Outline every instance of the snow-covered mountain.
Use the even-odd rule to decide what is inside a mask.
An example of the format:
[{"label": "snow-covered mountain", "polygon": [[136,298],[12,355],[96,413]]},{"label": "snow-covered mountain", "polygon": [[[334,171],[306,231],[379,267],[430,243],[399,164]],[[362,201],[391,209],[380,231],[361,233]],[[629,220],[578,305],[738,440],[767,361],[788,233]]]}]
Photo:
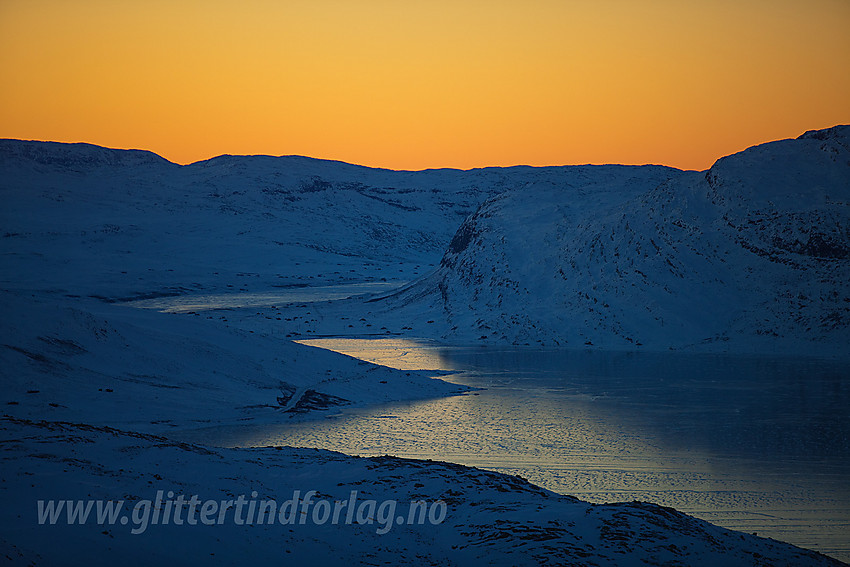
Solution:
[{"label": "snow-covered mountain", "polygon": [[384,279],[410,279],[431,270],[460,223],[487,198],[522,180],[525,168],[457,171],[394,172],[301,157],[224,156],[182,167],[148,152],[113,150],[89,145],[1,140],[0,149],[0,252],[2,259],[0,286],[115,298],[216,289],[223,290]]},{"label": "snow-covered mountain", "polygon": [[424,317],[435,321],[424,332],[449,339],[625,349],[682,349],[833,354],[850,339],[850,171],[846,125],[759,146],[719,160],[708,172],[685,172],[665,167],[589,166],[396,172],[299,157],[225,156],[182,167],[148,152],[113,150],[85,145],[0,140],[0,255],[0,287],[117,299],[210,291],[240,291],[384,279],[392,281],[419,278],[408,290],[369,309],[384,307],[410,323]]},{"label": "snow-covered mountain", "polygon": [[[517,478],[456,465],[385,457],[361,459],[307,449],[275,448],[228,450],[179,442],[174,431],[219,425],[311,419],[340,407],[457,394],[463,389],[418,372],[391,369],[289,341],[325,333],[384,334],[599,348],[693,348],[842,354],[848,341],[850,261],[847,126],[758,147],[721,160],[706,174],[656,166],[587,166],[395,172],[299,157],[222,157],[182,167],[148,152],[105,149],[90,145],[0,140],[0,380],[2,387],[0,545],[12,564],[71,562],[147,564],[150,558],[181,564],[243,564],[246,557],[346,564],[544,564],[833,565],[836,561],[792,546],[727,530],[648,503],[592,505],[535,487]],[[159,488],[227,502],[240,491],[282,500],[296,489],[315,490],[330,503],[358,490],[371,498],[440,499],[449,505],[446,523],[375,534],[374,516],[354,525],[227,525],[181,529],[158,526],[142,537],[130,534],[131,523],[41,526],[35,520],[35,501],[45,498],[140,502]],[[268,298],[307,286],[412,279],[416,281],[389,295],[329,302]],[[130,299],[156,300],[171,294],[187,300],[168,314],[124,305]]]},{"label": "snow-covered mountain", "polygon": [[[107,149],[91,145],[0,140],[0,287],[119,298],[168,294],[326,284],[379,279],[408,280],[428,273],[437,263],[459,225],[487,198],[531,182],[561,186],[585,184],[611,167],[495,168],[472,170],[389,171],[302,157],[223,156],[181,167],[148,152]],[[660,181],[680,173],[667,167],[646,168],[646,175]],[[615,166],[614,171],[635,169]]]},{"label": "snow-covered mountain", "polygon": [[619,349],[690,349],[846,355],[850,334],[850,126],[807,133],[797,139],[764,144],[721,159],[707,172],[663,172],[643,168],[601,169],[580,184],[528,182],[491,198],[461,224],[444,254],[438,270],[382,302],[389,309],[407,311],[429,310],[443,338]]}]

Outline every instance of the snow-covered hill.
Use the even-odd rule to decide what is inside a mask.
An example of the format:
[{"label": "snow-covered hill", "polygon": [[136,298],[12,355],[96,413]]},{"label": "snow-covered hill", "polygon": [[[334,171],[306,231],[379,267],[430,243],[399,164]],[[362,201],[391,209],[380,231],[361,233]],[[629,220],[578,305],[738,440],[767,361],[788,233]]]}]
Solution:
[{"label": "snow-covered hill", "polygon": [[437,335],[453,339],[620,349],[689,349],[846,355],[850,332],[850,127],[841,126],[755,147],[719,160],[708,172],[680,172],[661,179],[651,170],[624,168],[619,175],[594,175],[581,184],[531,182],[493,197],[466,219],[453,237],[437,271],[382,302],[388,310],[412,312],[430,309]]},{"label": "snow-covered hill", "polygon": [[460,223],[488,197],[523,181],[528,168],[396,172],[300,157],[224,156],[182,167],[147,152],[112,150],[89,145],[2,140],[0,144],[0,287],[119,298],[162,293],[185,293],[201,290],[232,290],[381,279],[411,279],[428,271],[437,261]]}]

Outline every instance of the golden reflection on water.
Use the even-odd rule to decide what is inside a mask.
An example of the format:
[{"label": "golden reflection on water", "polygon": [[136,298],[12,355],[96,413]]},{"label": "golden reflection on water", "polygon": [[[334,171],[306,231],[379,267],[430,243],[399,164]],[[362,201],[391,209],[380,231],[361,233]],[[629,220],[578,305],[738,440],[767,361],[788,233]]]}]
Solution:
[{"label": "golden reflection on water", "polygon": [[346,338],[319,338],[293,341],[301,344],[318,347],[340,353],[373,363],[401,370],[425,370],[458,371],[463,370],[441,355],[440,347],[425,341],[395,338],[368,339]]}]

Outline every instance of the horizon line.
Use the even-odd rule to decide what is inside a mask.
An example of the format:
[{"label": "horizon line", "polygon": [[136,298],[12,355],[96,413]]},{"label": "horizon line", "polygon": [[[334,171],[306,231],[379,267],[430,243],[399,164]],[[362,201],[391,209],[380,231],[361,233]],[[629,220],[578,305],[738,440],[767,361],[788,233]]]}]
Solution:
[{"label": "horizon line", "polygon": [[[664,167],[681,171],[703,172],[709,170],[718,160],[741,152],[750,148],[778,141],[791,140],[796,138],[778,138],[764,141],[750,145],[737,151],[717,157],[709,168],[700,170],[694,169],[685,169],[661,163],[621,163],[616,162],[592,163],[566,163],[538,165],[523,163],[516,163],[509,165],[486,165],[467,168],[449,167],[428,167],[420,169],[397,169],[352,162],[339,159],[316,157],[303,154],[282,154],[278,155],[262,153],[251,154],[223,153],[208,158],[186,163],[175,162],[151,149],[135,147],[120,147],[108,146],[86,141],[68,141],[18,138],[0,138],[0,141],[25,142],[32,143],[86,146],[113,151],[139,152],[151,154],[171,164],[181,167],[188,167],[223,158],[269,158],[273,159],[296,158],[339,164],[367,169],[389,171],[403,173],[410,173],[434,171],[456,171],[467,172],[490,169],[531,168],[541,169],[546,168],[580,167],[587,166]],[[799,136],[812,132],[825,130],[846,125],[842,124],[836,124],[827,127],[811,129],[801,132]]]}]

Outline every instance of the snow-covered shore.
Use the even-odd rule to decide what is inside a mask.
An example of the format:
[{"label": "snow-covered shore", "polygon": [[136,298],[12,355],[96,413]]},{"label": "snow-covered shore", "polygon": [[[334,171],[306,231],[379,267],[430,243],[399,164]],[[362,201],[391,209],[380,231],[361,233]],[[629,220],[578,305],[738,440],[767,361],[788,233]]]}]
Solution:
[{"label": "snow-covered shore", "polygon": [[0,339],[0,365],[3,369],[3,411],[20,418],[77,422],[126,428],[135,431],[156,433],[181,428],[240,423],[282,422],[310,417],[312,413],[398,400],[446,396],[468,390],[415,371],[404,372],[368,363],[328,351],[225,326],[220,321],[105,304],[96,301],[39,299],[9,293],[0,295],[0,306],[5,318]]},{"label": "snow-covered shore", "polygon": [[[6,418],[1,419],[3,472],[2,543],[12,564],[85,564],[242,565],[246,562],[282,562],[295,565],[693,565],[840,565],[832,559],[779,542],[720,528],[669,509],[643,503],[592,505],[536,487],[519,478],[445,463],[399,459],[391,457],[356,458],[326,451],[286,448],[220,449],[184,444],[162,437],[91,425]],[[36,522],[37,501],[122,501],[126,522],[98,525],[93,516],[86,524],[68,525],[62,514],[54,525]],[[177,497],[218,503],[206,526],[200,509],[191,526],[188,504],[178,516],[175,512]],[[350,524],[342,512],[336,524],[316,501],[355,506]],[[439,508],[420,523],[418,514],[408,523],[410,503],[420,501]],[[272,500],[279,504],[277,516],[265,514],[263,524],[249,506]],[[159,490],[164,496],[158,525],[148,516],[130,513],[156,504]],[[288,509],[281,524],[280,507],[298,497],[297,514]],[[312,504],[304,504],[313,490]],[[168,526],[162,519],[170,513]]]}]

